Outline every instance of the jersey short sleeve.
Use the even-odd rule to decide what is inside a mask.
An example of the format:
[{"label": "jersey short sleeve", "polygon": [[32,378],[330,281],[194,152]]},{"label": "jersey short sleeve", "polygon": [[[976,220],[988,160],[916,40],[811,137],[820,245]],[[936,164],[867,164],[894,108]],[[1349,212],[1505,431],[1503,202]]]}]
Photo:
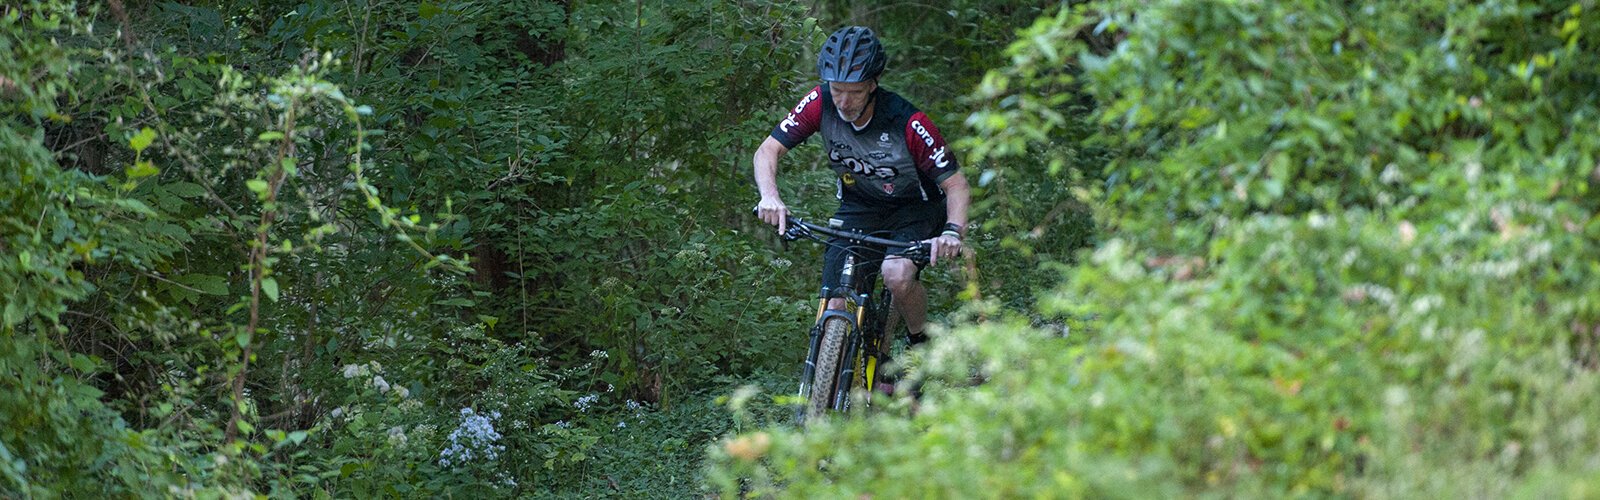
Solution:
[{"label": "jersey short sleeve", "polygon": [[905,131],[907,147],[919,172],[938,183],[955,174],[960,167],[939,131],[925,113],[917,111],[908,119]]},{"label": "jersey short sleeve", "polygon": [[791,110],[787,117],[773,129],[770,135],[787,148],[792,149],[800,144],[820,129],[823,104],[822,88],[819,86],[814,88],[801,99]]}]

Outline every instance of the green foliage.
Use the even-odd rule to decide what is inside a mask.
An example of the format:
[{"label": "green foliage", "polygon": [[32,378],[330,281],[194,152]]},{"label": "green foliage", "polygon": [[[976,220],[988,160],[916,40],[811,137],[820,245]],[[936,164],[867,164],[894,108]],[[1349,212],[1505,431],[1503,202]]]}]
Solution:
[{"label": "green foliage", "polygon": [[[602,489],[589,467],[625,468],[632,464],[594,457],[620,413],[636,414],[645,430],[656,424],[628,402],[669,411],[671,428],[699,428],[670,448],[685,461],[663,477],[679,491],[695,491],[699,448],[725,428],[726,414],[710,410],[706,385],[792,366],[812,275],[782,272],[781,260],[726,227],[751,224],[738,197],[704,194],[742,192],[749,138],[765,133],[791,92],[790,71],[817,31],[799,5],[703,1],[655,5],[529,1],[502,4],[314,2],[160,4],[128,12],[115,3],[104,13],[49,1],[1,10],[8,60],[0,62],[3,168],[0,285],[19,291],[5,300],[1,452],[5,492],[195,496],[265,493],[284,496],[518,495],[581,484]],[[467,428],[463,408],[491,418],[504,454],[460,468],[441,464],[453,429]]]},{"label": "green foliage", "polygon": [[[548,359],[528,346],[503,344],[485,336],[483,326],[457,328],[434,339],[405,335],[383,359],[345,365],[340,369],[344,398],[317,427],[329,430],[324,442],[331,453],[311,456],[303,468],[313,475],[295,478],[294,492],[309,486],[325,488],[335,496],[451,496],[474,495],[506,496],[538,489],[582,462],[597,438],[587,429],[565,423],[574,393],[560,388],[558,382],[579,374],[548,372]],[[485,423],[499,436],[493,446],[466,437]],[[410,355],[419,351],[447,361],[442,367]],[[429,379],[442,373],[463,373],[471,375],[444,380]],[[496,450],[492,458],[480,453],[492,447]],[[460,399],[441,395],[471,395]]]},{"label": "green foliage", "polygon": [[[1462,197],[1477,192],[1459,182],[1485,182],[1486,190],[1568,197],[1584,193],[1595,146],[1587,134],[1572,134],[1594,111],[1588,82],[1594,79],[1593,53],[1578,42],[1595,27],[1583,5],[1548,2],[1492,2],[1460,6],[1447,2],[1396,2],[1345,8],[1311,8],[1314,4],[1278,3],[1270,7],[1236,6],[1214,10],[1201,4],[1174,4],[1150,10],[1112,2],[1092,29],[1115,31],[1122,41],[1113,53],[1084,55],[1088,91],[1102,103],[1096,121],[1110,127],[1104,141],[1127,154],[1112,166],[1106,197],[1122,207],[1163,207],[1136,211],[1159,216],[1152,224],[1197,216],[1229,219],[1260,212],[1293,214],[1361,207],[1436,217],[1442,208],[1471,201]],[[1460,158],[1481,149],[1481,161],[1462,175]],[[1193,239],[1196,235],[1175,232],[1171,237]]]},{"label": "green foliage", "polygon": [[[1043,305],[1054,314],[1100,313],[1091,336],[1040,331],[1005,321],[956,330],[940,338],[922,360],[929,393],[914,418],[889,414],[831,422],[803,433],[780,431],[772,439],[772,456],[753,463],[719,450],[725,489],[736,487],[735,477],[751,478],[756,492],[799,496],[871,494],[891,496],[1165,496],[1203,494],[1296,495],[1302,494],[1381,495],[1511,493],[1525,487],[1578,495],[1600,466],[1592,457],[1600,438],[1589,429],[1600,410],[1589,397],[1600,378],[1574,362],[1567,318],[1549,313],[1551,305],[1584,300],[1578,290],[1531,297],[1526,285],[1563,258],[1549,251],[1548,241],[1534,234],[1504,242],[1494,231],[1467,229],[1426,233],[1397,246],[1398,225],[1359,211],[1343,217],[1259,218],[1217,237],[1229,243],[1212,268],[1188,271],[1119,240],[1109,242]],[[1484,255],[1461,251],[1478,245],[1501,250]],[[974,375],[982,385],[963,389]],[[928,469],[953,472],[928,477]]]},{"label": "green foliage", "polygon": [[6,291],[0,325],[0,422],[0,494],[29,496],[67,489],[113,495],[176,482],[155,443],[150,443],[99,400],[105,393],[86,380],[102,371],[101,358],[69,349],[61,343],[61,323],[71,301],[82,299],[96,288],[83,274],[84,265],[115,258],[117,247],[105,245],[126,231],[112,223],[124,218],[138,218],[152,213],[149,207],[106,190],[91,175],[60,169],[40,140],[46,127],[71,120],[56,107],[58,98],[72,95],[72,79],[78,74],[87,54],[52,43],[54,37],[76,34],[86,29],[67,4],[35,2],[7,9],[0,17],[0,46],[10,55],[0,66],[0,97],[6,110],[0,126],[0,206],[0,284]]},{"label": "green foliage", "polygon": [[798,297],[751,296],[771,287],[792,266],[788,260],[763,260],[749,242],[700,226],[682,205],[658,199],[637,181],[619,196],[599,201],[592,206],[556,214],[527,226],[525,241],[547,242],[522,253],[547,264],[522,270],[522,278],[542,284],[537,301],[561,304],[583,315],[565,314],[538,323],[537,329],[553,332],[583,332],[582,343],[617,357],[607,362],[605,382],[636,389],[638,396],[670,406],[675,400],[670,393],[701,385],[726,372],[745,373],[789,358],[799,334],[761,334],[794,328],[791,320],[809,313],[795,307]]},{"label": "green foliage", "polygon": [[[835,421],[801,431],[774,429],[738,438],[771,447],[721,446],[708,476],[725,495],[1045,497],[1594,495],[1596,435],[1596,306],[1586,285],[1593,273],[1593,133],[1595,69],[1590,5],[1558,2],[1382,2],[1354,7],[1308,2],[1104,2],[1068,8],[1033,25],[1010,50],[1012,66],[992,72],[974,96],[988,105],[973,116],[975,153],[989,159],[1045,155],[1074,184],[1075,197],[1092,205],[1107,240],[1039,303],[1040,318],[1016,315],[951,330],[914,356],[928,393],[913,416],[900,410]],[[1087,116],[1097,128],[1093,143],[1113,160],[1103,171],[1086,160],[1095,156],[1048,143],[1075,130],[1074,100],[1057,94],[1075,86],[1094,100]],[[1002,180],[1015,168],[1001,163],[992,172]],[[973,311],[996,317],[992,304]]]},{"label": "green foliage", "polygon": [[[872,5],[749,1],[421,3],[316,0],[88,7],[44,0],[0,8],[0,184],[0,496],[696,496],[711,491],[730,496],[1594,496],[1600,310],[1586,285],[1596,278],[1596,18],[1589,2],[1207,2],[1103,0],[1080,5],[1019,1]],[[892,58],[884,84],[923,106],[954,140],[976,190],[974,253],[961,267],[928,271],[939,339],[902,357],[928,394],[798,430],[781,425],[810,310],[820,252],[810,245],[775,254],[769,229],[749,217],[749,153],[793,99],[814,84],[811,52],[825,32],[841,24],[870,24],[886,37]],[[831,173],[804,147],[784,164],[784,197],[814,219],[831,209]]]}]

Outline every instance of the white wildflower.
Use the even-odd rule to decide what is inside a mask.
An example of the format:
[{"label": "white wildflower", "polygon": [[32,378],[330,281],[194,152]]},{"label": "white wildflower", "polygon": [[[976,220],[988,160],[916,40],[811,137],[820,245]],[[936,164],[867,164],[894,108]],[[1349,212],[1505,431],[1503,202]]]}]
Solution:
[{"label": "white wildflower", "polygon": [[411,435],[416,436],[420,439],[427,439],[432,437],[437,430],[436,426],[429,424],[419,424],[413,428]]},{"label": "white wildflower", "polygon": [[599,394],[590,394],[579,398],[573,405],[581,412],[585,412],[595,403],[599,401]]},{"label": "white wildflower", "polygon": [[692,262],[702,262],[709,258],[706,245],[702,243],[691,243],[688,248],[685,248],[676,253],[674,257],[676,259]]},{"label": "white wildflower", "polygon": [[443,467],[451,467],[470,463],[476,460],[494,461],[498,459],[500,453],[505,450],[505,446],[498,443],[502,436],[494,429],[493,420],[499,418],[500,413],[496,411],[486,415],[475,414],[471,408],[462,408],[463,422],[447,437],[450,443],[440,454],[439,464]]},{"label": "white wildflower", "polygon": [[607,359],[609,356],[609,352],[602,350],[593,350],[589,355],[594,358],[601,359]]},{"label": "white wildflower", "polygon": [[409,397],[409,391],[406,387],[396,385],[394,389],[396,393],[401,399],[405,399]]},{"label": "white wildflower", "polygon": [[402,426],[396,426],[388,429],[388,442],[391,447],[402,447],[407,443],[408,439]]},{"label": "white wildflower", "polygon": [[363,366],[352,364],[348,364],[343,367],[342,373],[344,378],[348,379],[360,376],[365,375]]},{"label": "white wildflower", "polygon": [[372,383],[381,393],[387,393],[391,388],[389,384],[385,381],[381,375],[377,376],[374,376]]}]

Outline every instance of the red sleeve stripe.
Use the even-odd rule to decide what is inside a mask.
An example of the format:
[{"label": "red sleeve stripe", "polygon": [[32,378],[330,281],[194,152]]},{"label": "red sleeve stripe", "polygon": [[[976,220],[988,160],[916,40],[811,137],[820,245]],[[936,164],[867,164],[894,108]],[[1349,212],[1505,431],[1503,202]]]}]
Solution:
[{"label": "red sleeve stripe", "polygon": [[932,176],[938,177],[946,171],[954,169],[956,165],[948,151],[947,144],[938,130],[923,112],[918,111],[909,118],[906,128],[906,142],[919,170]]},{"label": "red sleeve stripe", "polygon": [[793,148],[820,129],[820,120],[823,106],[821,102],[821,86],[814,88],[795,105],[787,116],[774,130],[772,135],[787,147]]}]

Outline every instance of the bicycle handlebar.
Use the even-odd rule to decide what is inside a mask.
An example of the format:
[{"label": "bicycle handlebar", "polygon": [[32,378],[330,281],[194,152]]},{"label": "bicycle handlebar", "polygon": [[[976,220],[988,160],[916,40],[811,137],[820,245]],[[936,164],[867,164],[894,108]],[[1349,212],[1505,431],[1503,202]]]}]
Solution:
[{"label": "bicycle handlebar", "polygon": [[910,248],[922,246],[928,246],[928,242],[907,242],[874,237],[858,231],[838,229],[822,226],[809,222],[797,217],[789,216],[788,220],[789,224],[789,232],[794,234],[784,234],[785,238],[791,240],[808,236],[807,232],[815,232],[848,240],[859,243],[864,243],[893,248]]},{"label": "bicycle handlebar", "polygon": [[788,228],[781,236],[786,242],[808,237],[815,237],[814,232],[843,239],[854,243],[875,245],[890,248],[902,248],[909,249],[901,255],[920,264],[926,264],[930,259],[932,246],[929,241],[908,242],[875,237],[856,230],[850,230],[838,229],[815,224],[791,215],[787,216]]},{"label": "bicycle handlebar", "polygon": [[797,217],[788,216],[788,230],[781,236],[787,241],[792,241],[800,238],[814,237],[814,232],[843,239],[854,243],[875,245],[887,248],[903,248],[908,250],[899,254],[920,264],[924,264],[928,262],[931,255],[931,244],[927,241],[908,242],[888,239],[871,236],[856,230],[846,230],[823,226],[809,222]]}]

